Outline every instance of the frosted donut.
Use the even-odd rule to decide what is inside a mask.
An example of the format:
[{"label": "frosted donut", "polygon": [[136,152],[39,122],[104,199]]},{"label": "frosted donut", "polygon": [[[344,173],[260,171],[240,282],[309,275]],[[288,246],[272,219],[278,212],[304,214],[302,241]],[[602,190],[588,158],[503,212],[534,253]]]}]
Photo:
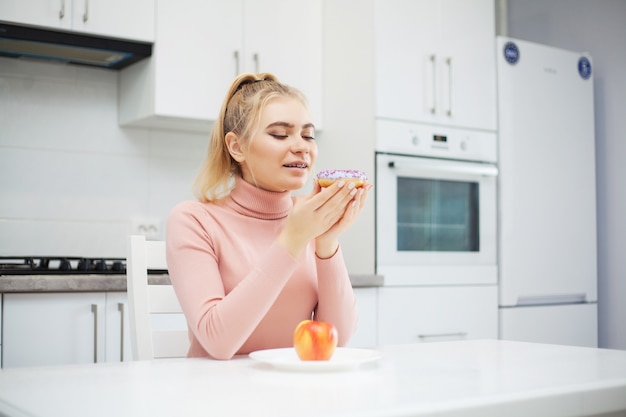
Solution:
[{"label": "frosted donut", "polygon": [[316,176],[321,187],[327,187],[331,185],[335,182],[341,180],[348,182],[354,182],[356,188],[360,188],[367,182],[367,178],[366,174],[362,171],[358,170],[324,170],[319,172]]}]

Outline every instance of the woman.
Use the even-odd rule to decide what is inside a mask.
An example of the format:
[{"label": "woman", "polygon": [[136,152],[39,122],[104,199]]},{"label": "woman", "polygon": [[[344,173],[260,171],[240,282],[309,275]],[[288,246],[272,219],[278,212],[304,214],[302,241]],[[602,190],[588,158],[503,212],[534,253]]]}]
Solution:
[{"label": "woman", "polygon": [[167,261],[171,280],[189,325],[191,343],[188,356],[227,359],[256,350],[292,346],[293,331],[301,320],[312,318],[333,323],[337,327],[340,346],[346,344],[356,329],[357,315],[355,300],[338,241],[339,236],[353,224],[364,205],[371,183],[359,189],[343,181],[323,189],[316,182],[310,194],[292,198],[291,192],[302,188],[311,174],[317,157],[314,129],[304,96],[297,90],[281,83],[271,74],[243,74],[235,79],[225,99],[211,135],[208,155],[196,181],[197,201],[185,201],[174,208],[167,221]]}]

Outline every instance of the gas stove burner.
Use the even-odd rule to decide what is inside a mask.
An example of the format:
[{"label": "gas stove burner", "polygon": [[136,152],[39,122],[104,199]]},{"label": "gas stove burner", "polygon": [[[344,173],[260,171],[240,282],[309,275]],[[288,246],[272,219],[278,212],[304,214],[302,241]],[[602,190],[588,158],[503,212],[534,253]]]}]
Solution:
[{"label": "gas stove burner", "polygon": [[44,256],[26,256],[24,257],[0,257],[0,275],[43,275],[87,274],[126,274],[126,260],[123,258],[99,258]]}]

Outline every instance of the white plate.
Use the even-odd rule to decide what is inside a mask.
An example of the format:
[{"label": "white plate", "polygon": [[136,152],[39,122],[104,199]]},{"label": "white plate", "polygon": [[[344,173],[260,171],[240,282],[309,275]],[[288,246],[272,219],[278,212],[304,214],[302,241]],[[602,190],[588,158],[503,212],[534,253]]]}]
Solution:
[{"label": "white plate", "polygon": [[285,348],[261,350],[250,353],[249,357],[257,361],[268,364],[278,369],[296,371],[337,371],[354,369],[362,364],[378,360],[381,356],[379,352],[375,350],[348,348],[342,348],[338,347],[329,361],[303,361],[297,355],[294,348]]}]

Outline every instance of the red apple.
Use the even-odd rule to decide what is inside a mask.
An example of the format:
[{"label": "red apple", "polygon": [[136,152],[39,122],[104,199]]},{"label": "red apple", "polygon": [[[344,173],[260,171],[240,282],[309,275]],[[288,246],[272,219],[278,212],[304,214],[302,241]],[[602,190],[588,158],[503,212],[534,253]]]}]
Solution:
[{"label": "red apple", "polygon": [[338,339],[338,333],[336,328],[332,323],[310,320],[304,320],[299,323],[294,332],[293,339],[295,350],[301,360],[329,360],[333,354],[337,345]]}]

